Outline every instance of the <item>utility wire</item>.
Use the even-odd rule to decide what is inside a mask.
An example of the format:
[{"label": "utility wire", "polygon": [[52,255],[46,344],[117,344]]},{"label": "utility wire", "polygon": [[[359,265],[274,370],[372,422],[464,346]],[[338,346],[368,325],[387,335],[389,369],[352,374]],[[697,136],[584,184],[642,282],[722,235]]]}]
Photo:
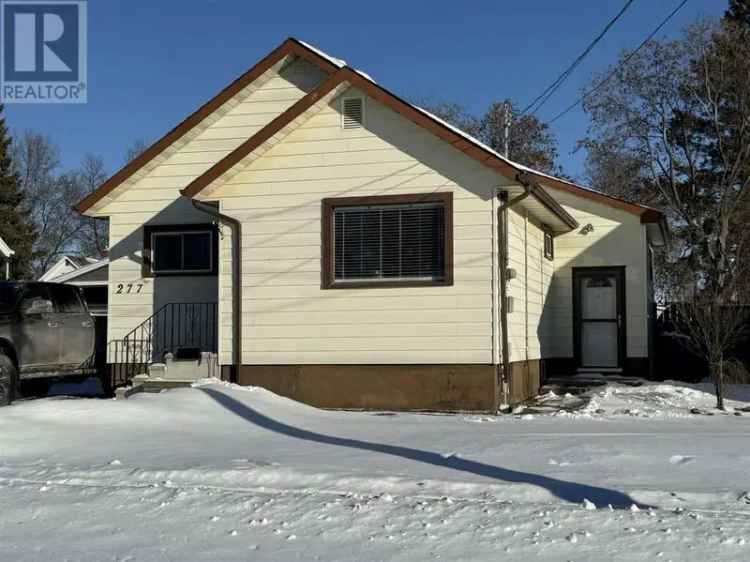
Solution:
[{"label": "utility wire", "polygon": [[616,65],[608,75],[593,87],[582,95],[573,103],[546,123],[551,124],[565,115],[577,106],[588,97],[599,89],[615,75],[620,67],[626,65],[636,54],[684,7],[688,0],[683,0],[680,4],[662,20],[660,24],[641,42],[635,50],[630,53],[621,63]]},{"label": "utility wire", "polygon": [[612,27],[624,14],[635,0],[628,0],[619,12],[592,41],[587,47],[582,54],[578,56],[564,72],[525,108],[521,111],[520,115],[523,115],[533,108],[532,113],[536,113],[580,64]]}]

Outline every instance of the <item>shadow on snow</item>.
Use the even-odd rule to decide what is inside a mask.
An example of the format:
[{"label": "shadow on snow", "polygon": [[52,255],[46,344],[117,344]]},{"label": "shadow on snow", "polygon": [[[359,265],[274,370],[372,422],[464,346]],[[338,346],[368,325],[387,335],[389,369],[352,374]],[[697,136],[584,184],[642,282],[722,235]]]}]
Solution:
[{"label": "shadow on snow", "polygon": [[202,390],[222,406],[242,418],[258,426],[270,431],[291,437],[321,444],[358,449],[396,456],[415,461],[512,483],[528,484],[541,487],[563,500],[573,503],[582,503],[585,498],[600,507],[610,505],[617,509],[629,508],[633,503],[644,509],[652,506],[639,504],[627,494],[617,491],[504,468],[451,456],[447,458],[437,453],[401,446],[369,442],[360,440],[326,435],[294,427],[270,418],[222,392],[207,387]]}]

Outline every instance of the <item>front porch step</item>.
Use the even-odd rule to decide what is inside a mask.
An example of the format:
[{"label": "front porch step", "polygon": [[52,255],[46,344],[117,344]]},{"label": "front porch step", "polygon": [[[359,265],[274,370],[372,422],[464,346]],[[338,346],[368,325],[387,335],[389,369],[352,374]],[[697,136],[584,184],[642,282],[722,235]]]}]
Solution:
[{"label": "front porch step", "polygon": [[152,379],[144,375],[139,375],[134,380],[132,385],[125,387],[120,387],[115,390],[115,398],[119,400],[125,400],[138,393],[144,392],[147,393],[159,393],[165,390],[184,387],[190,387],[194,381],[167,380],[159,379]]},{"label": "front porch step", "polygon": [[545,380],[545,384],[552,384],[574,386],[602,386],[612,383],[622,384],[630,386],[641,386],[646,382],[643,378],[624,375],[617,373],[609,373],[591,372],[589,373],[578,373],[567,376],[550,376]]},{"label": "front porch step", "polygon": [[217,354],[209,352],[201,352],[199,359],[178,359],[171,353],[166,354],[164,363],[154,363],[148,367],[148,379],[156,379],[164,381],[191,382],[204,378],[208,378],[216,376],[218,369]]},{"label": "front porch step", "polygon": [[611,383],[615,383],[634,387],[641,386],[647,381],[638,377],[632,377],[619,374],[603,373],[578,373],[570,376],[552,376],[547,378],[540,390],[540,394],[544,394],[551,391],[559,395],[563,395],[567,393],[574,395],[579,395],[585,393],[593,387],[604,386]]},{"label": "front porch step", "polygon": [[162,380],[151,379],[141,382],[142,392],[153,393],[158,393],[164,390],[186,387],[190,387],[194,381],[184,380],[185,381],[175,380]]}]

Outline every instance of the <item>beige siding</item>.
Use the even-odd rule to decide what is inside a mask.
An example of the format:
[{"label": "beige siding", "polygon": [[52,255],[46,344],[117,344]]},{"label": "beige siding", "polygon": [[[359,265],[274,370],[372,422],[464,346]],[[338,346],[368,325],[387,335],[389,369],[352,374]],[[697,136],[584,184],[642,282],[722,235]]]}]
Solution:
[{"label": "beige siding", "polygon": [[637,216],[560,190],[549,191],[582,226],[591,224],[594,230],[586,235],[580,233],[581,228],[555,238],[555,270],[549,293],[542,329],[544,333],[549,335],[549,346],[544,346],[543,354],[547,357],[573,357],[572,267],[625,266],[626,284],[626,313],[627,357],[644,357],[648,356],[647,277],[647,246],[646,229]]},{"label": "beige siding", "polygon": [[219,277],[218,281],[219,291],[219,325],[218,329],[219,349],[219,363],[225,365],[233,363],[232,304],[233,300],[232,250],[234,242],[234,235],[231,228],[227,225],[222,225],[219,246],[220,257],[219,262]]},{"label": "beige siding", "polygon": [[[214,276],[143,278],[141,268],[143,226],[147,224],[177,224],[209,222],[207,215],[193,208],[189,202],[180,197],[179,191],[317,85],[323,78],[323,72],[300,59],[286,66],[280,71],[272,70],[242,92],[198,127],[187,135],[187,142],[181,142],[176,150],[171,149],[144,173],[139,174],[118,190],[113,198],[96,211],[98,215],[110,216],[109,316],[108,341],[119,340],[161,306],[170,302],[216,302],[220,285],[224,294],[229,294],[231,273],[227,271],[228,260],[221,259],[219,280]],[[223,363],[231,361],[231,327],[225,329],[230,313],[221,308],[220,340]],[[220,252],[228,254],[231,235],[224,226]],[[140,292],[118,292],[118,284],[141,286]]]},{"label": "beige siding", "polygon": [[[368,363],[492,363],[492,191],[506,180],[370,98],[366,99],[366,128],[342,130],[337,98],[259,158],[216,189],[210,196],[221,199],[223,211],[243,222],[243,364]],[[454,286],[442,287],[321,290],[321,200],[327,197],[432,192],[453,192],[454,202]],[[228,335],[230,318],[222,317],[224,333]],[[220,295],[223,303],[232,297],[227,289]]]},{"label": "beige siding", "polygon": [[543,332],[543,317],[545,313],[545,305],[553,271],[553,263],[543,257],[543,232],[537,222],[523,211],[511,209],[508,214],[508,231],[509,267],[515,271],[516,277],[508,282],[508,296],[512,297],[514,309],[508,316],[509,342],[509,354],[511,362],[542,358],[546,356],[544,349],[548,338]]},{"label": "beige siding", "polygon": [[[338,97],[291,131],[257,159],[235,170],[214,188],[209,197],[220,201],[221,211],[242,221],[242,362],[246,364],[376,364],[491,363],[498,355],[498,329],[493,331],[493,281],[497,261],[492,200],[497,189],[510,184],[508,179],[479,163],[374,100],[367,97],[365,128],[342,130]],[[221,227],[219,277],[143,278],[141,272],[143,225],[207,222],[207,217],[178,195],[178,191],[313,88],[323,78],[320,71],[300,61],[267,78],[211,118],[209,123],[124,188],[97,213],[110,216],[110,262],[109,341],[119,339],[167,302],[219,302],[220,363],[232,363],[232,230]],[[508,319],[511,362],[573,355],[571,267],[626,265],[628,357],[647,355],[646,231],[635,216],[553,188],[550,193],[583,225],[591,223],[595,230],[585,237],[576,231],[555,238],[555,262],[544,259],[542,226],[527,211],[512,209],[508,214],[509,267],[517,273],[507,286],[515,306]],[[454,200],[454,285],[445,287],[321,290],[321,199],[333,197],[437,192],[452,192]],[[118,292],[120,284],[134,289]]]}]

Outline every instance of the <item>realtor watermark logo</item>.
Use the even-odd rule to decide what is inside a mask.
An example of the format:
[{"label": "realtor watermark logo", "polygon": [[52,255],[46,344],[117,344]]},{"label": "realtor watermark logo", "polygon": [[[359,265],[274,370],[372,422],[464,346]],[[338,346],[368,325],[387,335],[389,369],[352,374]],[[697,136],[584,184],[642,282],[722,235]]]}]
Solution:
[{"label": "realtor watermark logo", "polygon": [[2,55],[0,59],[0,97],[3,103],[85,103],[87,99],[87,53],[86,0],[39,1],[35,0],[0,0],[2,40]]}]

